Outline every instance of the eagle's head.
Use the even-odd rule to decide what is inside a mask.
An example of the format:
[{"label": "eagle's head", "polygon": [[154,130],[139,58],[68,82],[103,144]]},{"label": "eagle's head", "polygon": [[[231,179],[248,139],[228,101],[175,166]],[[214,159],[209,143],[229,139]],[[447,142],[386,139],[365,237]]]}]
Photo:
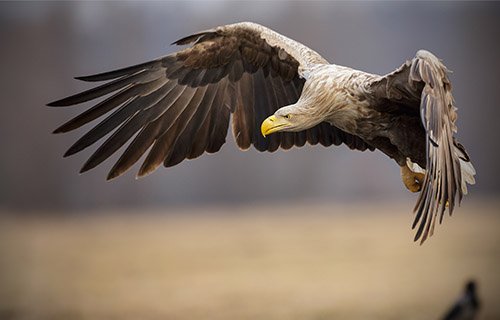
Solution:
[{"label": "eagle's head", "polygon": [[321,122],[323,119],[317,119],[317,117],[306,109],[298,107],[297,104],[281,107],[275,113],[264,120],[261,126],[261,132],[264,137],[273,133],[282,131],[287,132],[296,132],[305,130],[310,128]]}]

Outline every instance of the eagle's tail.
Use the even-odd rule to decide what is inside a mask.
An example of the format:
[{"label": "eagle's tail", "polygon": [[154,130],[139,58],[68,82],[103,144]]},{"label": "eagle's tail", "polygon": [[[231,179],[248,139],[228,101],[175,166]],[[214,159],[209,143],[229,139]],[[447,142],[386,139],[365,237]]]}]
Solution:
[{"label": "eagle's tail", "polygon": [[459,142],[455,140],[454,143],[454,150],[455,154],[459,159],[460,163],[461,177],[461,188],[463,195],[467,194],[467,184],[471,185],[475,184],[475,177],[474,177],[476,173],[475,169],[472,164],[470,158],[465,149]]}]

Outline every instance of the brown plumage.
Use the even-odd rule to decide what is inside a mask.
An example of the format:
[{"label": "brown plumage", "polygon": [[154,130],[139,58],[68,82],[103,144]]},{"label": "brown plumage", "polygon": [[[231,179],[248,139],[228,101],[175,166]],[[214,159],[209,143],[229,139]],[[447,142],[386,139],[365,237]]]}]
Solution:
[{"label": "brown plumage", "polygon": [[[88,82],[109,81],[103,85],[49,104],[49,106],[71,106],[108,95],[112,95],[58,128],[55,133],[71,131],[105,115],[104,119],[70,147],[65,156],[79,152],[113,131],[82,167],[81,173],[94,168],[131,140],[126,149],[109,173],[108,180],[121,175],[148,152],[138,174],[142,176],[153,171],[162,164],[167,167],[198,157],[205,152],[217,152],[225,142],[231,115],[233,134],[239,147],[245,150],[252,145],[259,151],[272,151],[310,144],[335,145],[346,144],[349,148],[363,151],[379,149],[397,162],[402,168],[404,182],[411,191],[421,191],[417,204],[414,227],[420,222],[415,239],[424,241],[433,230],[437,215],[442,219],[446,206],[453,212],[456,195],[461,199],[466,190],[465,182],[474,183],[474,170],[465,149],[454,139],[456,114],[446,67],[429,52],[419,51],[416,57],[388,75],[379,76],[340,66],[330,64],[316,52],[301,44],[269,29],[253,23],[236,23],[197,33],[174,42],[179,45],[194,44],[187,48],[152,61],[118,70],[77,78]],[[425,171],[425,176],[417,174],[418,166]]]}]

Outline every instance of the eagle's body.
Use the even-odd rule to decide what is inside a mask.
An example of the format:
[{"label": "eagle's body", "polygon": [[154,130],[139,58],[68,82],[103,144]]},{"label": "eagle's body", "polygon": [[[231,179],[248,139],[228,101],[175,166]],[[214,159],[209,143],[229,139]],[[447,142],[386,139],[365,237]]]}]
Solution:
[{"label": "eagle's body", "polygon": [[196,158],[205,152],[217,152],[224,143],[231,114],[233,134],[239,147],[245,150],[252,145],[259,151],[272,151],[310,144],[334,145],[345,144],[350,148],[363,151],[378,149],[396,161],[401,167],[403,182],[410,191],[422,191],[417,204],[414,226],[420,222],[416,237],[424,241],[433,230],[437,215],[442,219],[446,206],[452,213],[457,193],[460,200],[467,191],[466,183],[474,183],[474,169],[465,150],[454,138],[456,114],[446,67],[431,53],[421,50],[412,61],[408,61],[395,71],[384,76],[376,75],[330,63],[316,52],[302,44],[258,24],[245,22],[215,28],[180,39],[175,44],[193,46],[149,62],[101,74],[77,78],[86,81],[111,81],[93,89],[49,104],[53,106],[65,106],[77,104],[109,94],[114,94],[60,127],[54,132],[66,132],[77,128],[114,110],[72,146],[65,155],[71,155],[84,149],[115,130],[83,166],[82,172],[91,169],[109,157],[128,141],[133,139],[108,175],[109,179],[119,176],[132,166],[144,153],[149,152],[139,172],[140,176],[150,173],[160,165],[170,167],[186,159]]},{"label": "eagle's body", "polygon": [[[401,165],[405,165],[407,157],[424,169],[426,164],[425,132],[418,112],[410,112],[406,113],[388,106],[385,100],[375,98],[373,92],[368,85],[382,78],[381,76],[371,74],[349,68],[333,65],[328,65],[317,68],[306,81],[302,97],[310,91],[314,93],[324,92],[328,94],[317,95],[313,108],[325,108],[325,114],[329,114],[326,121],[344,131],[361,138],[369,144],[385,153]],[[311,90],[307,90],[310,85]]]},{"label": "eagle's body", "polygon": [[402,165],[406,164],[406,158],[410,158],[425,169],[425,133],[418,113],[411,115],[398,112],[394,113],[392,109],[386,107],[383,101],[379,101],[373,98],[373,93],[367,85],[382,77],[349,68],[335,65],[318,65],[310,69],[305,75],[306,80],[302,94],[297,103],[302,108],[306,108],[308,113],[319,113],[318,122],[325,121],[347,133],[360,137],[370,145],[382,151]]}]

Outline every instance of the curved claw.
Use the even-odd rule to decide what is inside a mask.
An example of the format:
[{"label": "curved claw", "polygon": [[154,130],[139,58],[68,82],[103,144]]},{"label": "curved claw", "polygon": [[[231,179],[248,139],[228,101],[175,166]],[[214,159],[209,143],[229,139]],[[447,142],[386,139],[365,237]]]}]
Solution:
[{"label": "curved claw", "polygon": [[401,174],[402,180],[404,184],[408,190],[415,193],[420,191],[424,180],[425,174],[411,171],[409,167],[406,165],[402,166],[401,167]]}]

